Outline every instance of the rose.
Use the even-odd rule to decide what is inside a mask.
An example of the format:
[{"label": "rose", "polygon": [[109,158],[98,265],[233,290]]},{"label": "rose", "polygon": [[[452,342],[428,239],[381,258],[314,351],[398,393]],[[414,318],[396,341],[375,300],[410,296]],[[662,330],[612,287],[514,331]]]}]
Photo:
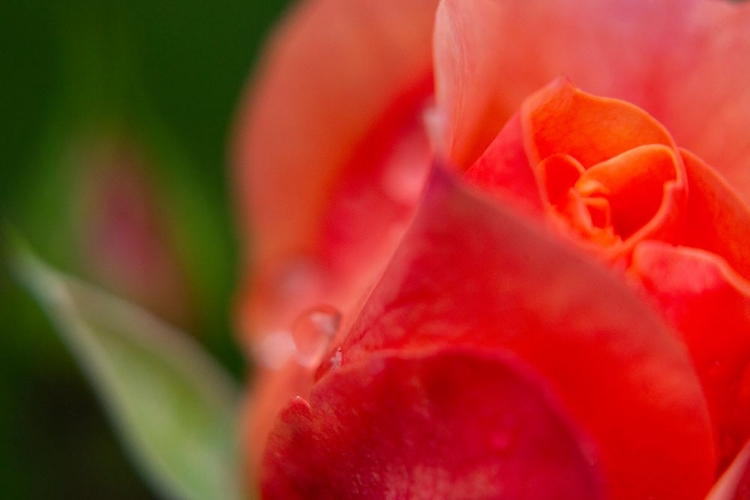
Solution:
[{"label": "rose", "polygon": [[[705,490],[713,475],[712,439],[702,397],[690,383],[692,368],[678,361],[680,357],[669,344],[667,331],[655,324],[643,327],[649,313],[637,309],[623,318],[617,308],[629,308],[627,294],[610,282],[580,291],[568,289],[582,280],[589,284],[603,281],[592,269],[585,270],[575,261],[563,262],[567,254],[560,248],[543,248],[551,244],[511,227],[515,222],[439,180],[432,187],[391,266],[369,298],[360,318],[341,345],[341,372],[321,376],[311,395],[311,401],[333,410],[317,414],[305,403],[294,401],[279,418],[285,425],[272,436],[268,461],[272,464],[267,493],[277,497],[289,497],[297,486],[297,493],[344,481],[337,474],[352,478],[353,470],[340,464],[332,474],[330,464],[348,463],[343,457],[359,456],[350,449],[341,451],[332,436],[327,460],[316,455],[314,441],[334,425],[380,433],[381,440],[369,443],[359,435],[344,444],[356,446],[367,443],[369,461],[381,451],[377,444],[401,440],[406,432],[396,424],[409,416],[407,411],[394,410],[382,393],[399,394],[397,383],[369,394],[362,371],[387,369],[363,365],[367,353],[393,349],[412,355],[416,351],[447,372],[454,366],[444,360],[446,351],[454,354],[453,363],[461,363],[453,347],[470,345],[477,362],[484,361],[485,348],[496,354],[500,347],[509,348],[557,383],[556,390],[573,409],[616,468],[611,475],[631,478],[632,484],[621,481],[608,496],[635,498],[648,496],[688,498]],[[556,84],[530,99],[531,115],[544,112],[544,126],[563,119],[587,120],[589,116],[618,118],[608,120],[608,137],[647,140],[648,146],[628,144],[620,166],[609,158],[586,171],[611,181],[610,167],[639,167],[641,153],[652,167],[683,167],[675,156],[665,155],[671,162],[663,162],[666,147],[653,145],[658,139],[668,143],[670,137],[644,113],[621,102],[593,99],[565,85]],[[349,377],[364,385],[355,394],[384,412],[377,417],[400,433],[395,437],[366,425],[340,407],[358,402],[350,392],[344,397],[337,390],[354,384]],[[514,119],[487,151],[493,174],[513,166],[512,175],[524,175],[517,161],[507,164],[495,153],[525,144],[505,139],[534,119]],[[648,237],[670,235],[663,222],[677,223],[661,210],[655,210],[658,216],[644,222]],[[484,376],[465,385],[486,394],[497,390],[498,382],[482,371]],[[676,189],[660,191],[668,194],[662,202],[673,215],[681,193]],[[488,163],[483,157],[467,173],[468,178],[478,179]],[[605,140],[598,141],[599,148],[587,148],[574,156],[588,164],[586,154],[602,152]],[[377,497],[393,484],[367,484],[367,492]],[[543,141],[549,146],[550,138],[539,131],[531,134],[536,152]],[[474,482],[463,476],[451,479],[460,492]],[[624,128],[636,122],[639,135],[618,133],[615,123]],[[630,254],[631,238],[614,246],[614,251]],[[514,497],[540,498],[540,491],[514,493]],[[701,438],[691,430],[701,419],[706,425]],[[546,494],[560,495],[561,485],[552,481]],[[704,167],[685,154],[691,172]],[[636,176],[630,176],[631,184],[647,192]],[[611,188],[608,193],[616,209],[618,192]],[[610,244],[601,252],[614,259],[613,248]],[[565,137],[560,147],[581,144]],[[581,490],[566,491],[574,498],[585,497]],[[673,179],[697,177],[673,171]],[[556,265],[566,269],[562,276],[549,269]],[[350,483],[346,494],[363,494]],[[476,294],[484,299],[478,306],[470,303]],[[687,470],[693,471],[693,483],[683,477]],[[595,293],[606,293],[604,302],[591,296]],[[439,355],[423,349],[444,347]],[[617,386],[615,401],[605,397]],[[484,489],[481,494],[492,497],[498,492]],[[481,435],[493,435],[490,423]],[[717,198],[731,201],[731,191]],[[641,322],[640,332],[627,322]],[[433,381],[432,371],[419,375]],[[568,467],[578,458],[566,456]],[[524,185],[505,181],[502,187]],[[543,282],[549,290],[534,291]],[[428,396],[411,394],[416,402]],[[534,193],[527,193],[524,201],[534,198]],[[653,372],[655,363],[665,371]],[[370,407],[351,412],[357,416]],[[674,469],[661,465],[668,459]],[[591,127],[578,135],[591,135]],[[582,380],[580,376],[597,378],[593,381]],[[697,473],[702,470],[708,473],[701,479]],[[622,143],[609,144],[615,151]],[[685,185],[669,180],[672,187]],[[495,325],[504,325],[502,335]],[[439,430],[442,419],[434,419]],[[460,369],[455,377],[467,375]],[[632,230],[635,237],[644,231]],[[586,371],[574,367],[593,367]],[[399,467],[416,466],[410,462]]]},{"label": "rose", "polygon": [[[496,495],[486,478],[545,478],[546,489],[528,490],[529,481],[502,483],[510,497],[595,497],[600,486],[607,498],[701,498],[715,477],[714,450],[718,449],[720,471],[744,443],[742,382],[748,358],[742,335],[747,319],[747,210],[721,179],[693,155],[676,148],[670,135],[646,114],[626,104],[586,96],[559,82],[525,101],[519,114],[497,135],[520,98],[562,69],[584,87],[642,102],[668,124],[675,137],[720,167],[742,193],[743,143],[695,131],[696,121],[679,120],[680,103],[748,99],[741,74],[702,87],[677,78],[648,91],[641,82],[650,72],[626,66],[636,53],[654,51],[654,40],[666,30],[675,49],[665,49],[650,75],[691,62],[704,85],[718,62],[748,54],[740,34],[748,22],[747,9],[705,2],[651,5],[611,2],[576,5],[575,18],[560,4],[443,3],[437,14],[436,56],[437,109],[446,126],[445,150],[453,164],[515,211],[494,206],[452,180],[435,173],[405,238],[383,236],[408,224],[418,189],[428,157],[414,117],[431,91],[425,80],[425,25],[405,37],[396,27],[407,25],[402,8],[419,20],[432,6],[378,6],[360,38],[350,24],[336,24],[312,45],[308,36],[321,20],[356,20],[369,6],[321,2],[304,7],[287,28],[254,97],[244,147],[260,239],[256,265],[261,275],[253,286],[248,317],[262,337],[260,354],[281,354],[293,316],[319,301],[334,302],[344,311],[343,323],[316,378],[293,362],[262,372],[254,402],[256,433],[250,442],[261,441],[284,404],[265,456],[265,492],[270,496],[296,493],[379,497],[389,492]],[[532,67],[499,38],[519,33],[514,29],[496,29],[514,21],[529,31],[550,18],[557,30],[535,46],[521,44],[523,54],[539,50]],[[330,311],[318,311],[298,318],[293,329],[297,346],[313,346],[337,325]],[[311,79],[285,77],[329,54],[338,35],[346,38],[341,73],[310,73]],[[575,42],[599,55],[626,52],[611,73],[581,57]],[[319,94],[295,92],[296,81],[363,107],[331,106]],[[363,307],[356,300],[381,271],[399,240],[400,248]],[[713,118],[733,131],[747,117],[714,109]],[[591,17],[606,27],[587,31],[592,38],[563,36]],[[599,259],[584,258],[559,235],[585,235],[584,250]],[[529,418],[539,425],[520,430],[494,425],[499,420]],[[299,227],[276,227],[285,216],[308,210]],[[349,96],[333,90],[351,81],[370,85]],[[575,133],[573,139],[549,133],[549,123],[564,124]],[[608,116],[606,134],[584,118]],[[327,115],[329,126],[312,129],[306,120]],[[283,185],[290,173],[303,174],[307,184]],[[599,270],[598,259],[615,265],[620,276]],[[644,193],[648,209],[633,205],[634,192]],[[408,62],[398,71],[383,71],[393,59]],[[541,456],[528,444],[542,442],[550,453]],[[390,44],[372,44],[371,34],[383,34]],[[444,458],[435,442],[454,451],[454,457]],[[440,396],[447,377],[457,389]],[[581,101],[563,113],[554,114],[569,100]],[[498,70],[519,77],[509,86]],[[392,395],[419,411],[388,402]],[[701,53],[684,52],[701,39]],[[287,399],[302,394],[312,405]],[[364,195],[366,201],[356,205],[346,200]],[[366,423],[375,437],[357,431]],[[539,219],[548,221],[548,230],[539,231]],[[467,405],[480,415],[456,411]],[[700,281],[683,269],[700,270]],[[369,49],[380,57],[361,57]],[[673,21],[668,12],[686,16]],[[491,392],[497,401],[481,400]]]}]

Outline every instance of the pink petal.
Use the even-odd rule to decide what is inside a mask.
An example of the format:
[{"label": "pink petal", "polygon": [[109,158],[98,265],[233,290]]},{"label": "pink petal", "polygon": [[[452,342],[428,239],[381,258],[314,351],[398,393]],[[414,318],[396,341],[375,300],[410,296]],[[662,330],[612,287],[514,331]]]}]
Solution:
[{"label": "pink petal", "polygon": [[[404,137],[402,133],[416,126],[424,97],[431,93],[431,38],[436,0],[408,1],[384,0],[316,0],[301,3],[275,37],[239,114],[234,145],[234,163],[242,229],[246,239],[247,275],[255,278],[241,302],[243,330],[261,333],[287,327],[293,316],[316,301],[352,296],[341,291],[362,285],[346,275],[334,286],[330,274],[339,272],[336,260],[322,255],[329,243],[322,238],[327,211],[337,196],[350,195],[349,206],[358,204],[357,180],[347,181],[350,174],[360,174],[398,160],[397,146],[417,151],[399,164],[421,166],[416,159],[428,155],[425,134]],[[369,207],[370,213],[383,212],[385,219],[403,217],[390,200],[378,199]],[[358,242],[350,249],[342,244],[337,256],[342,252],[361,253],[362,264],[373,257]],[[380,155],[376,166],[353,163],[353,157],[368,158],[367,152]],[[352,216],[344,222],[360,227],[368,223]],[[355,186],[342,189],[347,182]]]},{"label": "pink petal", "polygon": [[702,498],[714,479],[713,437],[704,397],[686,351],[660,319],[641,302],[623,282],[525,220],[485,200],[441,174],[435,176],[411,228],[392,262],[342,346],[341,366],[364,359],[374,351],[419,349],[429,346],[466,345],[512,351],[548,379],[577,422],[592,436],[601,452],[608,498],[619,499],[647,498],[676,499]]},{"label": "pink petal", "polygon": [[537,500],[566,498],[583,500],[602,498],[595,467],[589,465],[590,454],[556,404],[545,395],[546,387],[515,361],[499,354],[450,347],[431,353],[392,353],[374,356],[331,373],[314,388],[308,403],[298,397],[285,408],[269,441],[262,478],[263,497],[270,499],[393,498],[492,499]]},{"label": "pink petal", "polygon": [[438,10],[435,39],[436,88],[438,104],[448,110],[448,138],[453,160],[465,168],[477,159],[525,97],[554,78],[565,74],[588,93],[625,99],[653,114],[672,134],[678,144],[696,153],[724,174],[746,201],[750,199],[750,137],[746,132],[750,126],[750,4],[712,0],[536,0],[478,1],[443,0]]}]

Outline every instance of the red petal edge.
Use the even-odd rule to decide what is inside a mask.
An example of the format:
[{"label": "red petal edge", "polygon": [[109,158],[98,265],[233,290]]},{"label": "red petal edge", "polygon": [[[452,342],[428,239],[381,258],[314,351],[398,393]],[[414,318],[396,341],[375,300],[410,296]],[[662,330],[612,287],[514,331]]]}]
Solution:
[{"label": "red petal edge", "polygon": [[309,403],[298,397],[287,406],[269,440],[262,483],[264,499],[390,498],[465,499],[511,498],[517,500],[573,498],[582,500],[602,498],[594,467],[590,466],[575,433],[519,364],[496,353],[450,348],[434,352],[382,353],[336,371],[313,388]]}]

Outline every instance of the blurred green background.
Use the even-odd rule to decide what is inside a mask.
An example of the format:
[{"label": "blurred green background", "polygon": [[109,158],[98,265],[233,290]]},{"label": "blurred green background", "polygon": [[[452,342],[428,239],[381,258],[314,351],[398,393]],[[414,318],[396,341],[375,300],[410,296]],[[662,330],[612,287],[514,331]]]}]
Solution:
[{"label": "blurred green background", "polygon": [[[2,147],[0,198],[3,224],[11,224],[47,262],[144,306],[195,335],[240,381],[245,369],[230,330],[229,308],[237,274],[238,243],[234,234],[226,156],[233,114],[264,37],[289,0],[224,0],[217,3],[193,0],[66,0],[4,0],[0,6],[0,43],[3,61],[0,79],[0,143]],[[2,259],[0,281],[0,497],[9,499],[90,498],[129,499],[153,498],[125,456],[81,372],[38,307],[15,282]]]}]

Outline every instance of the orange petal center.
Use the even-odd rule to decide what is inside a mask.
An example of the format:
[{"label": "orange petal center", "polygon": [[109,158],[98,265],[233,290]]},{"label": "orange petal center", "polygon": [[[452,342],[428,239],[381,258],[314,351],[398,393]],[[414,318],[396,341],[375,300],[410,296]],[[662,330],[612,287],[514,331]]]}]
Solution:
[{"label": "orange petal center", "polygon": [[524,103],[521,112],[526,150],[548,208],[554,222],[586,243],[608,247],[608,252],[617,255],[630,251],[635,243],[646,237],[667,240],[679,233],[677,212],[682,211],[686,196],[684,165],[671,138],[664,128],[643,110],[623,101],[597,97],[582,92],[566,81],[559,80],[535,94]]},{"label": "orange petal center", "polygon": [[618,243],[628,239],[655,219],[665,201],[665,185],[678,179],[679,161],[671,149],[661,145],[644,145],[625,152],[586,169],[573,157],[563,154],[556,154],[543,159],[537,167],[542,186],[554,215],[561,219],[578,236],[602,245]]}]

